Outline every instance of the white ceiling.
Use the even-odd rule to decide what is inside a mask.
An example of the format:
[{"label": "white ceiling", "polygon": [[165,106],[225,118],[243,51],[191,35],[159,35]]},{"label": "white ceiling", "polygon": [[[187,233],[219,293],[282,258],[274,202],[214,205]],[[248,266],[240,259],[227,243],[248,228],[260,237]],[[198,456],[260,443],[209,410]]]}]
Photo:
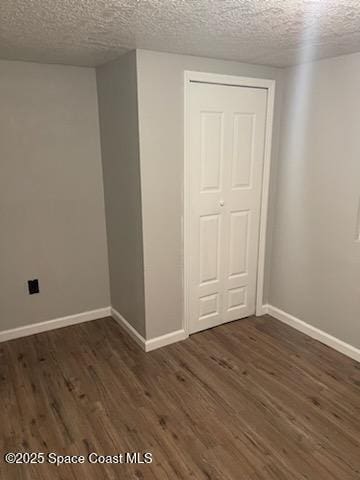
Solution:
[{"label": "white ceiling", "polygon": [[282,66],[298,63],[301,56],[300,48],[304,42],[304,37],[308,37],[308,45],[315,46],[311,51],[316,58],[329,57],[360,50],[360,0],[133,0],[0,0],[0,58],[25,60],[43,62],[95,66],[117,57],[128,50],[139,48],[228,59],[277,66]]}]

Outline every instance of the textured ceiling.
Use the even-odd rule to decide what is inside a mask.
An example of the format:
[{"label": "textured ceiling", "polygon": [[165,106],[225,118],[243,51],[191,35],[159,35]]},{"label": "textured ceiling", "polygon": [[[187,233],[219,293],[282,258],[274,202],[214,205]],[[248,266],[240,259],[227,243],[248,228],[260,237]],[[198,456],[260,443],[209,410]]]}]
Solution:
[{"label": "textured ceiling", "polygon": [[[123,0],[0,0],[0,58],[94,66],[118,57],[127,50],[139,48],[228,59],[270,65],[281,66],[293,64],[311,56],[319,58],[360,51],[360,0]],[[300,52],[306,41],[307,47]]]}]

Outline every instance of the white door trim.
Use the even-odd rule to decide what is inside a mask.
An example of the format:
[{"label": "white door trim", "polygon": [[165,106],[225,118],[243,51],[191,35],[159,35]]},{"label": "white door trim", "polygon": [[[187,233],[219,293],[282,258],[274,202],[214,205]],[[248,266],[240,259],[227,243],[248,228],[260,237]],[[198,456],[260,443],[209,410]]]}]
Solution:
[{"label": "white door trim", "polygon": [[267,101],[266,122],[263,175],[260,220],[259,247],[258,256],[256,302],[256,315],[260,315],[264,314],[263,303],[263,296],[265,261],[266,236],[268,211],[268,202],[270,178],[271,154],[271,148],[273,125],[273,116],[275,92],[275,80],[233,76],[191,71],[184,71],[184,170],[183,193],[184,212],[183,213],[183,291],[184,298],[183,327],[187,335],[189,332],[189,324],[190,308],[189,301],[190,267],[189,263],[190,241],[190,170],[189,135],[188,128],[190,89],[190,82],[198,82],[247,87],[267,89],[268,94]]}]

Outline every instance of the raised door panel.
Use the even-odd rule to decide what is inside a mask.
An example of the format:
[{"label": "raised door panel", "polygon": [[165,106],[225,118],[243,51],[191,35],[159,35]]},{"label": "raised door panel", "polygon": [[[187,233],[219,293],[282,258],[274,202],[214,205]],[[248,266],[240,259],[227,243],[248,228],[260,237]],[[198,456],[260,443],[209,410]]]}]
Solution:
[{"label": "raised door panel", "polygon": [[221,167],[223,150],[222,146],[223,142],[223,112],[201,112],[201,139],[200,143],[201,153],[201,165],[200,192],[219,191],[221,187]]},{"label": "raised door panel", "polygon": [[220,215],[216,214],[214,215],[206,215],[200,217],[200,226],[199,230],[200,236],[199,240],[200,250],[199,275],[200,286],[218,281],[219,277],[220,249],[221,248],[220,241],[221,222]]},{"label": "raised door panel", "polygon": [[249,251],[248,247],[250,224],[250,212],[247,210],[244,211],[230,212],[229,251],[229,266],[228,275],[229,279],[241,276],[247,274],[248,268],[248,257]]},{"label": "raised door panel", "polygon": [[255,126],[255,114],[239,113],[235,113],[233,117],[233,151],[232,155],[231,184],[233,189],[251,188],[252,183],[253,169],[254,138]]},{"label": "raised door panel", "polygon": [[199,302],[199,321],[205,320],[219,315],[220,311],[219,310],[219,294],[214,294],[200,297]]},{"label": "raised door panel", "polygon": [[231,311],[240,307],[242,307],[246,306],[247,292],[247,287],[237,287],[239,288],[230,289],[228,292],[228,300],[227,307],[228,311]]}]

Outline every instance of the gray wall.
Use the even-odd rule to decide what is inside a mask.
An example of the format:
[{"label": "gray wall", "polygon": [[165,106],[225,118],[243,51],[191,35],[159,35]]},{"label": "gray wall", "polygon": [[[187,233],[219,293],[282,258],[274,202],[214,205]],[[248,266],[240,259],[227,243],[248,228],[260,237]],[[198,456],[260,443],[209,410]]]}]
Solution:
[{"label": "gray wall", "polygon": [[286,80],[287,87],[282,124],[282,142],[277,189],[276,214],[274,223],[269,300],[271,304],[330,334],[360,348],[360,242],[355,241],[356,220],[360,191],[360,53],[321,61],[306,65],[299,69],[288,69]]},{"label": "gray wall", "polygon": [[[182,226],[183,204],[182,196],[183,186],[183,152],[184,70],[190,70],[265,78],[277,80],[276,104],[273,149],[273,168],[276,169],[276,155],[278,144],[279,115],[282,71],[278,69],[198,57],[168,54],[142,50],[137,50],[140,138],[144,250],[146,314],[147,338],[153,338],[182,328],[183,308],[183,247]],[[269,271],[266,267],[265,301],[267,294]],[[269,233],[268,246],[272,245]]]},{"label": "gray wall", "polygon": [[141,202],[137,92],[136,63],[136,51],[123,56],[118,60],[105,65],[97,69],[97,80],[100,118],[101,142],[103,166],[110,276],[111,304],[139,333],[145,336],[145,310]]},{"label": "gray wall", "polygon": [[[0,61],[0,287],[0,331],[102,307],[109,306],[109,293],[103,193],[95,73],[93,69],[17,62]],[[41,291],[39,295],[28,296],[26,280],[39,277]]]}]

